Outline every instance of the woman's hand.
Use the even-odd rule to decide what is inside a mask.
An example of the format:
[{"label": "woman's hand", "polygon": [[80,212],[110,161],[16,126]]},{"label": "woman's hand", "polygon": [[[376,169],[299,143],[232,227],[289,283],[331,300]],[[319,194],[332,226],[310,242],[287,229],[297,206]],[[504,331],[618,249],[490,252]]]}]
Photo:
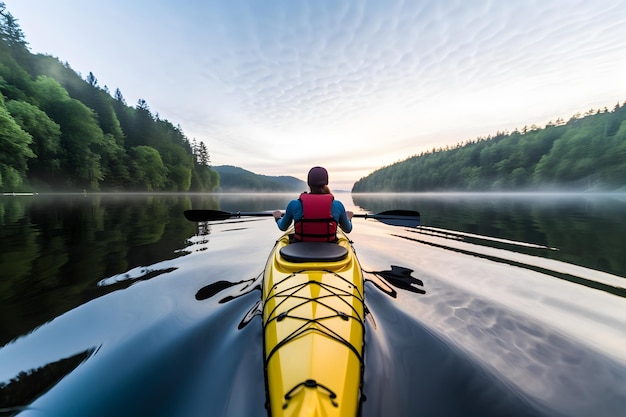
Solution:
[{"label": "woman's hand", "polygon": [[279,210],[275,210],[277,211],[272,212],[272,214],[276,220],[279,220],[282,216],[283,215],[281,211]]},{"label": "woman's hand", "polygon": [[352,211],[346,211],[346,214],[349,220],[351,220],[354,214]]}]

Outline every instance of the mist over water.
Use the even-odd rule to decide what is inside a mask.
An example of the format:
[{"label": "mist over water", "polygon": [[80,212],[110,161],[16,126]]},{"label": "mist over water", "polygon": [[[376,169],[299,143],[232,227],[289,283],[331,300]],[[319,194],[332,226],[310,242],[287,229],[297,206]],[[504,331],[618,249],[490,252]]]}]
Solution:
[{"label": "mist over water", "polygon": [[[0,382],[0,414],[78,416],[143,415],[182,416],[227,415],[266,416],[261,317],[257,314],[263,270],[272,246],[280,234],[271,218],[243,218],[197,225],[183,220],[182,211],[189,208],[252,211],[283,209],[292,195],[253,196],[162,196],[79,198],[31,201],[2,200],[2,246]],[[421,211],[422,228],[391,226],[373,220],[355,219],[352,240],[365,274],[367,316],[362,416],[433,416],[620,416],[626,404],[626,357],[622,346],[626,336],[626,287],[619,235],[624,236],[619,213],[623,213],[624,199],[610,197],[531,200],[506,196],[353,196],[337,195],[354,212],[406,209]]]}]

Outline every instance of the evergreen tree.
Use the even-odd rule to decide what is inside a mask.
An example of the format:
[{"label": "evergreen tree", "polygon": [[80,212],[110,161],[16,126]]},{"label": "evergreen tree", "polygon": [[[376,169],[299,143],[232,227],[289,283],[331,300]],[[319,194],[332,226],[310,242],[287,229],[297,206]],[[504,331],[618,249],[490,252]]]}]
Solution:
[{"label": "evergreen tree", "polygon": [[114,99],[118,102],[125,106],[126,104],[126,102],[119,88],[116,88],[114,95]]},{"label": "evergreen tree", "polygon": [[203,166],[210,166],[210,158],[208,150],[205,143],[201,141],[200,141],[198,157],[198,163]]},{"label": "evergreen tree", "polygon": [[89,85],[93,87],[97,87],[98,83],[97,79],[92,72],[89,72],[89,73],[86,80]]},{"label": "evergreen tree", "polygon": [[0,2],[0,38],[8,47],[18,47],[26,49],[28,44],[25,40],[24,34],[18,23],[18,20],[14,18],[10,12],[6,11],[5,2]]}]

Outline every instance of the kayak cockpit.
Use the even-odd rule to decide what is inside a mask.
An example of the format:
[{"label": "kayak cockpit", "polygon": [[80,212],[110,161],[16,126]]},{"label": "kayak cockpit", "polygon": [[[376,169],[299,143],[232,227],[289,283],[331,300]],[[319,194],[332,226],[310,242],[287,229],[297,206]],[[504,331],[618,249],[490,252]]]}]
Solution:
[{"label": "kayak cockpit", "polygon": [[335,243],[315,242],[296,242],[280,248],[280,254],[286,261],[295,263],[316,262],[337,262],[345,259],[348,255],[348,249],[344,246],[339,245]]}]

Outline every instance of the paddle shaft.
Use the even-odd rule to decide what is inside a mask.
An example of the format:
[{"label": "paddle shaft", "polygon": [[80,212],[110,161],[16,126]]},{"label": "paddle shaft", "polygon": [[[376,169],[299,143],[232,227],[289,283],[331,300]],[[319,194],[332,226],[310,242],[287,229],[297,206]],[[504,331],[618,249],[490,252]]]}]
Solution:
[{"label": "paddle shaft", "polygon": [[187,220],[198,222],[220,220],[225,220],[230,218],[251,217],[269,217],[273,216],[272,212],[228,212],[215,210],[197,209],[185,210],[184,215]]},{"label": "paddle shaft", "polygon": [[[192,210],[185,210],[184,214],[187,219],[191,221],[199,222],[219,220],[225,220],[230,218],[251,217],[269,217],[273,216],[273,212],[229,212],[214,210],[194,209]],[[416,211],[404,210],[391,210],[375,214],[354,214],[352,218],[369,218],[378,220],[401,221],[419,222],[420,218],[420,213]]]}]

